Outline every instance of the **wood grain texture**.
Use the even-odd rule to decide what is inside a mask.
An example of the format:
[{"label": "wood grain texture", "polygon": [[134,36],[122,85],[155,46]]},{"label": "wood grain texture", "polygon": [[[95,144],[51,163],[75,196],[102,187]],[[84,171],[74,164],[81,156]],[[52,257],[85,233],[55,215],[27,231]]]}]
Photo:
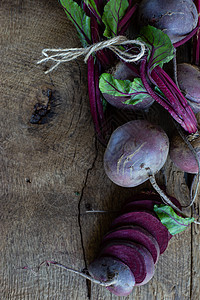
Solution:
[{"label": "wood grain texture", "polygon": [[[0,104],[0,204],[1,208],[0,219],[1,236],[0,257],[1,270],[0,277],[0,299],[7,300],[50,299],[50,300],[79,299],[105,300],[109,299],[166,300],[195,300],[200,298],[199,282],[200,278],[199,252],[199,228],[194,226],[172,239],[166,252],[160,257],[154,278],[146,285],[135,289],[129,297],[116,297],[105,289],[93,284],[89,285],[85,280],[76,275],[59,270],[53,267],[41,267],[39,273],[34,273],[41,262],[47,259],[53,259],[76,269],[81,270],[97,255],[100,242],[109,225],[123,205],[124,199],[144,187],[150,187],[149,182],[135,189],[118,187],[110,182],[103,170],[103,157],[104,149],[96,139],[90,114],[87,90],[87,73],[86,66],[81,59],[62,65],[50,74],[45,75],[46,66],[36,65],[37,60],[41,58],[42,48],[76,47],[80,46],[75,29],[67,19],[63,10],[57,1],[29,0],[1,0],[0,5],[0,65],[1,69],[0,78],[1,99]],[[168,159],[162,172],[157,175],[159,183],[167,182],[168,192],[178,198],[182,204],[188,203],[188,189],[185,183],[184,176]],[[40,124],[31,124],[30,120],[36,103],[46,104],[48,100],[48,90],[52,91],[50,102],[50,110]],[[86,213],[88,208],[111,211],[104,214]],[[157,106],[155,106],[149,118],[157,119]],[[158,121],[171,132],[169,126],[162,117]],[[26,265],[32,270],[21,270]],[[197,210],[199,205],[197,200]]]}]

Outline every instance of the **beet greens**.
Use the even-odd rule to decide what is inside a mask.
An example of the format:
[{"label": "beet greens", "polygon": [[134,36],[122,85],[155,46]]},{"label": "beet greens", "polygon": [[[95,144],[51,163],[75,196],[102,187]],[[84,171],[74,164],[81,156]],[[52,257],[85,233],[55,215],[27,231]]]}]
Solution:
[{"label": "beet greens", "polygon": [[[73,22],[78,32],[82,45],[85,47],[109,38],[124,34],[129,25],[137,6],[132,0],[112,0],[108,1],[100,0],[87,0],[81,1],[80,7],[74,0],[60,0],[61,5],[63,6],[68,18]],[[99,89],[99,77],[103,71],[112,65],[116,59],[115,55],[108,49],[103,49],[90,56],[87,63],[88,67],[88,90],[91,112],[96,132],[99,139],[103,144],[107,144],[107,140],[109,136],[103,109],[103,102],[105,101]]]}]

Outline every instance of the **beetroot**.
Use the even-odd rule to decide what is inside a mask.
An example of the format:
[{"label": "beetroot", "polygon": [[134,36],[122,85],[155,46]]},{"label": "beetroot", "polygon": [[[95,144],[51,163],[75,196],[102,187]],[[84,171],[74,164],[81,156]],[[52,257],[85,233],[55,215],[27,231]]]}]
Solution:
[{"label": "beetroot", "polygon": [[109,291],[118,296],[126,296],[130,294],[135,284],[135,279],[133,274],[129,267],[121,261],[117,259],[110,257],[103,256],[105,257],[100,257],[96,259],[89,265],[88,270],[91,276],[99,280],[104,282],[108,282],[110,280],[115,280],[116,278],[116,283],[111,286],[106,287]]},{"label": "beetroot", "polygon": [[128,266],[134,275],[136,284],[134,285],[142,285],[147,283],[152,277],[154,273],[154,264],[153,259],[151,255],[147,249],[139,244],[131,242],[124,242],[120,240],[116,240],[114,243],[114,241],[105,246],[100,253],[101,256],[110,256],[120,260]]},{"label": "beetroot", "polygon": [[127,204],[125,206],[123,209],[124,214],[126,212],[137,211],[144,210],[148,210],[153,211],[154,205],[157,204],[161,204],[161,201],[151,200],[137,200],[139,201],[134,201]]},{"label": "beetroot", "polygon": [[144,182],[149,179],[149,173],[156,174],[164,164],[168,155],[169,143],[168,138],[164,131],[158,126],[152,124],[145,120],[133,120],[117,128],[111,136],[104,157],[104,169],[109,178],[115,183],[121,186],[128,187],[134,187]]},{"label": "beetroot", "polygon": [[178,81],[180,88],[183,92],[189,104],[194,112],[194,113],[198,113],[200,110],[200,71],[199,67],[190,64],[182,63],[183,64],[178,64],[177,69],[177,73]]},{"label": "beetroot", "polygon": [[183,39],[187,35],[197,26],[198,18],[198,13],[195,5],[192,0],[143,0],[140,5],[139,12],[139,18],[141,25],[145,25],[149,24],[162,30],[168,35],[173,43],[177,42]]},{"label": "beetroot", "polygon": [[123,226],[118,228],[117,228],[104,236],[102,241],[103,245],[108,242],[117,239],[134,242],[142,245],[143,246],[151,253],[154,263],[157,263],[160,253],[160,249],[158,244],[156,240],[149,232],[138,226]]},{"label": "beetroot", "polygon": [[[161,204],[162,202],[160,195],[156,194],[149,194],[143,193],[141,194],[135,195],[127,200],[125,205],[123,209],[124,212],[128,212],[138,210],[145,210],[143,209],[152,210],[153,212],[154,205],[157,204]],[[175,198],[171,196],[168,196],[172,203],[181,210],[182,210],[182,207],[179,201]]]},{"label": "beetroot", "polygon": [[[174,164],[181,170],[188,173],[192,173],[193,174],[198,173],[198,164],[196,159],[194,155],[187,145],[181,137],[180,135],[176,135],[172,138],[170,148],[170,157]],[[198,157],[200,160],[200,139],[199,137],[192,139],[191,143],[193,147],[196,151]]]},{"label": "beetroot", "polygon": [[111,228],[115,228],[120,227],[126,225],[133,225],[140,226],[144,229],[148,231],[156,240],[157,241],[160,248],[160,254],[161,254],[166,250],[168,243],[168,242],[171,238],[171,236],[168,231],[167,229],[160,221],[157,217],[149,212],[139,211],[140,212],[135,211],[137,212],[132,212],[126,213],[122,215],[115,219],[111,225]]}]

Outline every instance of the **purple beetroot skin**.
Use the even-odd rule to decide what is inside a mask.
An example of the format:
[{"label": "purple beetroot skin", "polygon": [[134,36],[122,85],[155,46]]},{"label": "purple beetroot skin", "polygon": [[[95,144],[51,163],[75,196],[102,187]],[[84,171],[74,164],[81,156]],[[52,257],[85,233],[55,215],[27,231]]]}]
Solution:
[{"label": "purple beetroot skin", "polygon": [[117,128],[112,134],[106,149],[104,157],[104,168],[107,175],[115,184],[125,187],[134,187],[144,182],[149,179],[149,174],[155,174],[162,168],[167,158],[169,146],[169,141],[167,136],[161,127],[152,124],[145,120],[133,120]]},{"label": "purple beetroot skin", "polygon": [[103,282],[105,282],[116,279],[116,283],[110,286],[106,287],[109,291],[118,296],[125,296],[129,295],[132,291],[134,286],[135,286],[135,279],[133,274],[129,267],[121,261],[117,259],[110,257],[103,256],[105,257],[100,257],[96,259],[89,265],[88,270],[89,274],[94,278]]},{"label": "purple beetroot skin", "polygon": [[116,241],[111,242],[102,249],[100,253],[100,256],[109,256],[120,260],[128,266],[134,275],[135,279],[135,285],[137,286],[146,284],[153,276],[155,269],[153,259],[150,253],[146,248],[139,244],[131,242],[124,242],[120,240],[116,240]]},{"label": "purple beetroot skin", "polygon": [[102,244],[102,246],[111,241],[120,239],[129,242],[129,241],[137,243],[143,246],[151,253],[154,263],[156,264],[158,260],[160,253],[160,249],[158,244],[156,240],[149,232],[138,226],[123,226],[121,227],[114,229],[116,230],[111,231],[103,237]]},{"label": "purple beetroot skin", "polygon": [[181,40],[186,36],[197,26],[198,18],[198,13],[195,5],[192,0],[143,0],[140,5],[139,10],[139,20],[142,25],[151,25],[160,29],[168,35],[173,43],[177,42]]},{"label": "purple beetroot skin", "polygon": [[160,221],[157,217],[149,212],[139,211],[140,212],[135,211],[137,212],[132,212],[126,213],[116,218],[111,225],[112,229],[120,227],[126,225],[130,225],[139,226],[148,231],[156,240],[159,246],[160,250],[160,254],[162,254],[166,249],[168,245],[168,241],[172,238],[168,230]]},{"label": "purple beetroot skin", "polygon": [[[145,98],[140,102],[134,105],[125,104],[124,102],[130,99],[130,97],[117,96],[113,96],[105,93],[103,93],[104,98],[113,106],[119,109],[131,110],[135,111],[142,110],[148,110],[149,107],[153,104],[154,100],[152,97],[147,94],[146,98]],[[138,77],[132,70],[123,63],[119,62],[111,71],[112,74],[115,79],[124,80],[129,80],[133,82],[134,78]]]},{"label": "purple beetroot skin", "polygon": [[[194,174],[198,173],[198,165],[195,157],[187,145],[180,136],[181,135],[175,135],[172,139],[170,145],[170,157],[174,164],[181,170],[185,172]],[[199,159],[200,159],[200,138],[198,137],[197,137],[190,142],[195,150]]]},{"label": "purple beetroot skin", "polygon": [[177,69],[177,73],[178,81],[180,88],[185,96],[194,113],[198,113],[200,110],[200,71],[199,67],[190,64],[184,63],[180,64],[178,64]]}]

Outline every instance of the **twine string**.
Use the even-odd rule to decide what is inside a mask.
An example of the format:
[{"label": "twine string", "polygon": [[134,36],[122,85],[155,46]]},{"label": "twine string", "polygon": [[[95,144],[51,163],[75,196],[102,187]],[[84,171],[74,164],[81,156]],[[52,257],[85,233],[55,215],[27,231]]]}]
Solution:
[{"label": "twine string", "polygon": [[[55,62],[55,64],[48,70],[44,73],[46,74],[50,72],[57,67],[61,63],[70,61],[76,59],[80,56],[85,56],[84,60],[85,64],[89,58],[93,53],[107,48],[111,50],[121,59],[126,62],[135,62],[141,59],[145,53],[145,44],[138,40],[129,40],[124,36],[117,36],[104,41],[102,41],[94,44],[84,48],[78,48],[56,49],[43,49],[41,54],[45,57],[37,62],[37,64],[45,63],[49,61]],[[121,50],[118,46],[128,45],[132,44],[140,46],[140,52],[136,55],[126,52],[128,51]]]}]

